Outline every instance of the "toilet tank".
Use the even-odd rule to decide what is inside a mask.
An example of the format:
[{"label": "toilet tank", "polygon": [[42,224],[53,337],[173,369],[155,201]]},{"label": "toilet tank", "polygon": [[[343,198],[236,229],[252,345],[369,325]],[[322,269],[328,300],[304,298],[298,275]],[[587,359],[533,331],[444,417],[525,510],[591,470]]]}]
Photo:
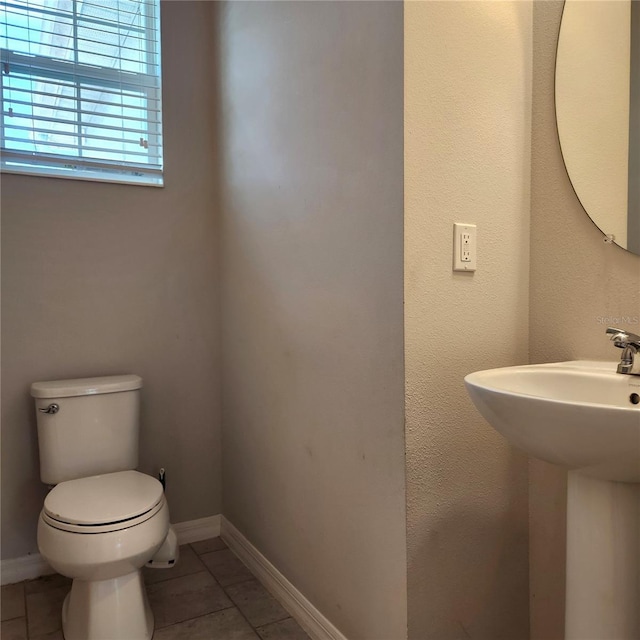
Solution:
[{"label": "toilet tank", "polygon": [[31,394],[34,398],[36,407],[41,479],[45,484],[57,484],[64,481],[100,474],[133,469],[137,468],[138,458],[140,391],[143,380],[136,374],[42,382],[31,384]]}]

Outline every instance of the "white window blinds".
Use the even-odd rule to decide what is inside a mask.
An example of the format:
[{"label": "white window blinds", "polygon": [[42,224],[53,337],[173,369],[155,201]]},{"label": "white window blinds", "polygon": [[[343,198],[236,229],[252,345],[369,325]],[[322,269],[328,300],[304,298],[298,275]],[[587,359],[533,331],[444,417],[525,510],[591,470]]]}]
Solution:
[{"label": "white window blinds", "polygon": [[0,0],[0,95],[3,107],[0,116],[1,164],[4,171],[78,178],[153,184],[162,184],[162,146],[159,0]]}]

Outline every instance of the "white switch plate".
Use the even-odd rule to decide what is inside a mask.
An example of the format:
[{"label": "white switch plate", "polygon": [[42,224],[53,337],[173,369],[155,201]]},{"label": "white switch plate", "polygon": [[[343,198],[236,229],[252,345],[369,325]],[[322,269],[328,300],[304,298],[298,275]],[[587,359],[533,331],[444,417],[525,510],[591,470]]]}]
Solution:
[{"label": "white switch plate", "polygon": [[472,272],[476,270],[476,256],[477,252],[476,231],[476,225],[460,223],[454,223],[453,271],[467,271]]}]

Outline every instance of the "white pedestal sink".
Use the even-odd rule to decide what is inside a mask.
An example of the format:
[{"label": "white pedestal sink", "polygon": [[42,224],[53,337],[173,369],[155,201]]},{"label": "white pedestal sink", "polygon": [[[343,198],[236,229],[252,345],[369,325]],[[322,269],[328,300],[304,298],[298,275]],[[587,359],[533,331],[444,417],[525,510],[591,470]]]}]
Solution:
[{"label": "white pedestal sink", "polygon": [[564,467],[569,470],[567,524],[567,577],[565,640],[638,640],[640,636],[640,377],[616,374],[617,363],[577,361],[571,362],[513,367],[476,372],[465,377],[465,385],[475,405],[488,422],[514,445],[532,456]]}]

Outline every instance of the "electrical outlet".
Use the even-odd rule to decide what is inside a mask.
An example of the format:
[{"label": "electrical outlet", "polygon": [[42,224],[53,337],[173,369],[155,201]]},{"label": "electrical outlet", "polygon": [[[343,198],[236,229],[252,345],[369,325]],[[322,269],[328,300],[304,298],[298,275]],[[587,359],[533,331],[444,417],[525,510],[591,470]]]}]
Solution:
[{"label": "electrical outlet", "polygon": [[476,255],[477,251],[476,244],[476,225],[460,223],[454,223],[454,230],[453,271],[467,271],[472,272],[476,270]]}]

